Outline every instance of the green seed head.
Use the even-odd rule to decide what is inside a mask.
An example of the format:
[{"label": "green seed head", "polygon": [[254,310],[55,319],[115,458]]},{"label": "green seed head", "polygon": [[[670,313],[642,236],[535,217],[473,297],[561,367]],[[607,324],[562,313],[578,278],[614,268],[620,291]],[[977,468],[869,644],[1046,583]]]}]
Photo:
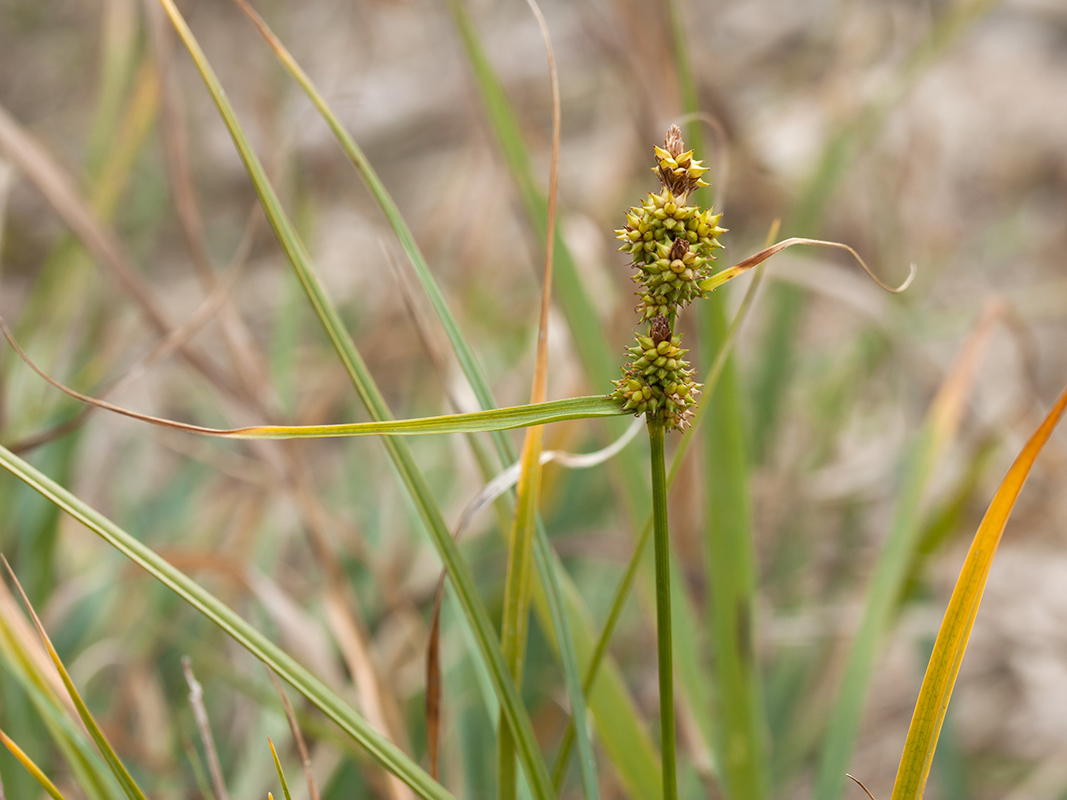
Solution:
[{"label": "green seed head", "polygon": [[668,130],[663,147],[654,147],[656,165],[652,168],[661,181],[661,192],[648,194],[641,204],[628,210],[625,227],[614,232],[623,245],[619,249],[630,254],[640,301],[636,310],[642,323],[648,323],[648,335],[635,334],[635,344],[627,348],[628,360],[621,379],[614,382],[613,396],[627,410],[661,419],[668,429],[684,429],[692,416],[700,386],[692,382],[693,371],[683,357],[688,351],[680,347],[680,337],[673,334],[673,322],[681,308],[705,294],[698,284],[710,276],[715,249],[722,248],[717,239],[726,230],[718,226],[722,214],[687,205],[689,193],[706,184],[701,178],[707,170],[684,146],[679,129],[674,125]]}]

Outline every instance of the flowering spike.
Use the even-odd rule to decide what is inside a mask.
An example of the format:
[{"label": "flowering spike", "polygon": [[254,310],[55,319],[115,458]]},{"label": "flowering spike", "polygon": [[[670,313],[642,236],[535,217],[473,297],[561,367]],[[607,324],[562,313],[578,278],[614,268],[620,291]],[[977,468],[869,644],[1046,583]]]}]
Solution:
[{"label": "flowering spike", "polygon": [[680,131],[677,126],[671,125],[666,135],[663,148],[654,147],[657,164],[652,170],[657,173],[664,188],[681,197],[688,195],[694,189],[708,185],[700,178],[709,170],[701,162],[693,159],[693,150],[685,151]]},{"label": "flowering spike", "polygon": [[686,205],[688,196],[696,188],[707,185],[701,178],[707,169],[686,150],[678,127],[670,126],[662,147],[654,147],[656,166],[652,168],[661,181],[662,191],[648,194],[643,202],[627,211],[625,227],[614,232],[622,244],[619,250],[631,254],[640,301],[636,309],[641,322],[648,324],[647,335],[635,334],[635,344],[627,349],[629,359],[612,395],[627,410],[660,418],[669,429],[684,429],[693,413],[700,387],[692,381],[693,371],[684,357],[688,351],[680,347],[680,338],[671,330],[679,309],[705,294],[700,284],[711,276],[711,265],[715,258],[714,251],[722,247],[716,239],[726,230],[718,226],[722,214]]}]

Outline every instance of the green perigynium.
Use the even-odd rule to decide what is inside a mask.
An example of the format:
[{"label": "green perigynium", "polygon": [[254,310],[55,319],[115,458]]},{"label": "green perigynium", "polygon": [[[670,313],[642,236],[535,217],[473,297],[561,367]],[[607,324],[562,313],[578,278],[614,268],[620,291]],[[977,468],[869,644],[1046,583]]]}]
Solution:
[{"label": "green perigynium", "polygon": [[666,316],[658,316],[653,319],[648,336],[636,335],[636,344],[627,349],[631,360],[623,369],[624,378],[615,382],[616,388],[613,396],[622,401],[624,410],[632,410],[637,415],[646,413],[654,417],[661,416],[669,428],[683,428],[693,412],[700,386],[692,381],[693,371],[683,357],[688,351],[680,347],[681,336],[673,336]]},{"label": "green perigynium", "polygon": [[612,395],[623,403],[624,409],[660,418],[668,429],[682,429],[692,414],[699,388],[692,380],[692,370],[682,357],[687,351],[680,347],[680,336],[675,336],[672,329],[679,309],[705,294],[699,283],[710,276],[714,251],[722,246],[716,239],[726,230],[717,226],[722,214],[685,204],[691,191],[707,184],[700,178],[708,170],[684,147],[678,127],[669,128],[663,147],[655,147],[656,166],[652,168],[661,181],[662,192],[649,194],[640,206],[629,209],[625,227],[615,232],[623,244],[620,251],[631,253],[640,302],[636,309],[643,323],[649,323],[648,334],[635,336],[636,344],[628,349],[630,359]]}]

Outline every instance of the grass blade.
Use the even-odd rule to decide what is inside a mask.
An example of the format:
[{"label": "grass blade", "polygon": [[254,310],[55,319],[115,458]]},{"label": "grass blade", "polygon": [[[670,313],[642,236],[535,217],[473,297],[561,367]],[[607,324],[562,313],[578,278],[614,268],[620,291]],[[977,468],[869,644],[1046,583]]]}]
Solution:
[{"label": "grass blade", "polygon": [[278,755],[271,739],[268,736],[268,742],[274,763],[286,800],[292,800],[290,792]]},{"label": "grass blade", "polygon": [[[273,50],[283,66],[302,88],[325,120],[344,151],[364,181],[395,233],[449,338],[462,370],[467,378],[482,409],[489,410],[496,406],[484,374],[472,350],[460,330],[411,232],[384,185],[363,153],[290,53],[245,0],[236,0]],[[579,690],[581,685],[572,639],[563,605],[563,593],[555,570],[545,572],[553,563],[548,542],[539,520],[535,519],[536,548],[541,554],[536,560],[542,579],[546,583],[549,616],[553,625],[574,714],[584,713],[585,701]],[[516,459],[509,439],[498,431],[494,431],[493,440],[502,464],[507,465]],[[592,751],[587,742],[578,742],[584,753],[583,768],[587,792],[589,791]],[[548,262],[552,263],[551,252],[557,240],[554,230],[548,230]],[[551,273],[547,273],[546,286],[551,287]]]},{"label": "grass blade", "polygon": [[[718,702],[714,712],[717,723],[715,747],[726,796],[738,800],[759,800],[766,796],[767,775],[763,707],[753,641],[755,574],[748,486],[748,460],[745,450],[740,381],[732,356],[723,361],[718,387],[705,401],[710,417],[702,432],[705,456],[705,484],[706,510],[705,551],[711,639]],[[671,2],[673,47],[685,111],[694,121],[686,129],[692,148],[704,142],[696,116],[700,112],[699,100],[687,53],[686,30],[679,3]],[[712,354],[725,349],[728,341],[724,296],[717,292],[701,305],[704,353]],[[697,201],[711,206],[710,189],[701,189]],[[697,713],[712,713],[712,709],[698,709]]]},{"label": "grass blade", "polygon": [[815,796],[828,799],[841,796],[856,739],[879,644],[895,609],[915,554],[921,528],[921,505],[928,482],[949,441],[954,437],[978,361],[1003,310],[1000,306],[990,306],[982,317],[933,403],[915,442],[911,445],[903,466],[904,480],[887,538],[870,581],[862,619],[851,647],[840,688],[823,741],[816,781]]},{"label": "grass blade", "polygon": [[145,796],[111,747],[80,696],[41,622],[5,558],[0,556],[24,602],[41,639],[73,702],[82,720],[109,768],[130,800],[146,800]]},{"label": "grass blade", "polygon": [[[758,800],[766,796],[764,717],[753,633],[755,588],[755,558],[752,544],[746,455],[744,448],[739,379],[732,359],[726,359],[716,391],[705,403],[710,417],[704,429],[706,519],[705,540],[706,574],[709,585],[709,615],[718,699],[717,751],[727,796],[736,800]],[[722,300],[713,296],[703,307],[706,352],[715,352],[724,340],[726,329]]]},{"label": "grass blade", "polygon": [[[404,442],[388,438],[383,441],[442,559],[479,646],[479,650],[492,678],[504,716],[516,737],[519,753],[536,797],[547,798],[551,796],[551,784],[527,714],[508,671],[486,610],[477,593],[472,575],[450,535],[441,513],[409,449]],[[310,257],[281,206],[260,162],[253,152],[211,67],[184,20],[171,0],[160,0],[201,74],[231,135],[275,233],[327,334],[369,413],[377,421],[388,420],[391,415],[343,323],[313,271]]]},{"label": "grass blade", "polygon": [[616,402],[605,396],[587,396],[484,411],[402,420],[384,419],[372,422],[335,424],[312,426],[254,426],[231,429],[218,429],[179,422],[134,411],[78,392],[47,375],[24,352],[0,317],[0,330],[25,363],[49,384],[73,398],[89,405],[154,425],[201,435],[232,439],[265,439],[330,438],[373,435],[380,436],[395,436],[500,431],[584,418],[620,416],[624,414]]},{"label": "grass blade", "polygon": [[56,800],[66,800],[59,790],[31,759],[0,729],[0,740],[7,748],[20,762],[50,796]]},{"label": "grass blade", "polygon": [[1065,389],[1044,420],[1021,451],[998,489],[974,538],[946,611],[917,701],[892,795],[892,800],[916,800],[922,796],[940,731],[955,682],[976,617],[991,565],[1009,516],[1034,462],[1067,409],[1067,389]]},{"label": "grass blade", "polygon": [[383,737],[324,684],[215,597],[114,523],[23,460],[0,446],[0,465],[79,521],[206,616],[292,686],[364,748],[381,764],[402,779],[422,798],[438,800],[453,800],[453,796],[394,745]]},{"label": "grass blade", "polygon": [[[530,157],[523,142],[518,122],[461,0],[449,0],[449,7],[460,35],[489,121],[527,212],[527,216],[539,236],[545,233],[547,204],[532,174]],[[594,385],[606,387],[617,374],[619,359],[596,321],[597,313],[579,277],[577,265],[557,233],[556,242],[555,283],[556,297],[570,328],[575,349],[589,379]],[[675,596],[674,617],[677,665],[686,695],[692,697],[702,696],[699,686],[688,679],[702,674],[698,656],[700,626],[684,592],[678,591]],[[623,508],[634,529],[649,516],[651,507],[646,472],[635,452],[623,451],[611,464],[622,488]],[[627,753],[622,756],[613,755],[614,764],[635,796],[654,798],[660,791],[658,780],[649,786],[647,767],[642,771],[635,766],[648,761],[644,735],[635,738],[620,736],[615,747],[604,746],[611,753]],[[597,719],[600,739],[617,734],[618,706],[600,706],[590,698],[590,704]],[[642,566],[642,577],[646,582],[651,596],[655,571],[649,556]],[[623,434],[623,422],[605,421],[612,435],[617,438]],[[596,636],[590,630],[575,636]],[[611,724],[603,724],[609,718],[617,721]]]}]

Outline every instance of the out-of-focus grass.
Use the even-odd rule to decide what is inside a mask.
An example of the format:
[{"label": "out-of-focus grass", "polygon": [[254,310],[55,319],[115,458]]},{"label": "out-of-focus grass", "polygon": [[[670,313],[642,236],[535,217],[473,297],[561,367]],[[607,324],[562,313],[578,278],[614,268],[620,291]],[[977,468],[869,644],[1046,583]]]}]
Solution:
[{"label": "out-of-focus grass", "polygon": [[[719,117],[728,133],[727,260],[751,253],[775,215],[787,219],[786,236],[813,232],[850,242],[891,281],[916,260],[921,279],[904,298],[884,298],[853,282],[841,262],[788,260],[769,269],[773,292],[791,291],[796,313],[764,296],[741,340],[733,379],[715,389],[740,399],[681,472],[672,504],[675,609],[695,611],[677,625],[681,796],[808,797],[871,576],[913,471],[903,455],[988,294],[1005,294],[1024,328],[1014,339],[999,332],[970,395],[958,437],[927,479],[927,500],[912,509],[920,553],[904,564],[907,592],[889,603],[846,768],[887,797],[911,706],[959,543],[1042,404],[1062,382],[1066,295],[1061,278],[1065,157],[1054,121],[1065,53],[1048,30],[1065,22],[1053,11],[965,3],[919,11],[909,3],[852,4],[798,16],[792,5],[768,0],[753,4],[680,4],[696,106]],[[216,443],[160,433],[94,412],[75,431],[26,453],[33,464],[173,559],[347,698],[380,708],[382,725],[417,762],[425,759],[422,660],[437,559],[393,469],[372,442]],[[457,30],[445,3],[260,5],[381,176],[500,406],[529,397],[550,119],[541,44],[524,4],[463,4],[472,31]],[[205,224],[202,247],[219,274],[237,250],[255,197],[183,51],[172,53],[163,82],[142,7],[116,0],[97,8],[10,0],[0,7],[0,106],[76,177],[80,200],[118,239],[174,328],[192,316],[205,298],[170,199],[174,181],[190,180]],[[21,484],[0,478],[0,540],[94,714],[148,796],[180,797],[198,784],[182,740],[196,741],[178,664],[184,651],[195,657],[232,792],[282,795],[262,732],[269,729],[295,797],[304,789],[282,714],[259,666]],[[561,200],[549,398],[606,392],[631,326],[632,287],[610,232],[652,183],[647,152],[685,105],[667,11],[651,4],[546,3],[563,89]],[[395,417],[449,411],[379,244],[390,228],[334,147],[327,130],[233,6],[192,2],[183,5]],[[109,398],[151,412],[220,427],[283,421],[304,425],[365,419],[270,235],[261,226],[224,307],[173,356],[139,370]],[[160,341],[138,305],[81,246],[20,168],[2,222],[0,309],[38,362],[76,388],[99,392]],[[593,471],[546,471],[541,516],[583,667],[649,506],[644,443]],[[653,605],[647,579],[624,610],[590,706],[603,797],[655,796]],[[1000,673],[962,670],[955,752],[974,797],[1001,797],[1060,751],[1067,733],[1042,722],[1026,669],[1007,658]],[[457,797],[492,797],[495,738],[491,684],[450,600],[443,636],[443,779]],[[0,643],[0,725],[66,793],[99,767],[3,636]],[[536,590],[523,696],[539,746],[551,758],[568,714],[547,599]],[[324,797],[403,795],[308,708],[298,708]],[[68,421],[79,409],[5,358],[0,439],[7,446]],[[1059,559],[1063,439],[1054,439],[1004,548],[1041,545]],[[411,441],[411,449],[446,520],[453,520],[483,481],[459,437]],[[495,626],[502,596],[505,555],[489,515],[460,548]],[[162,100],[186,108],[191,174],[177,176],[163,154]],[[546,446],[588,450],[614,433],[610,422],[576,422],[546,430]],[[733,636],[765,708],[727,692],[721,667]],[[347,586],[354,658],[342,660],[327,587]],[[33,797],[38,785],[4,752],[0,768],[7,797]],[[724,502],[752,512],[733,540],[720,536]],[[735,578],[753,613],[728,613],[724,576]],[[1009,780],[973,767],[990,754],[1010,765]],[[473,31],[485,54],[484,76],[463,43]],[[971,464],[990,438],[1005,445],[976,470]],[[729,777],[738,748],[754,782]],[[710,341],[697,352],[700,373],[715,356]],[[749,713],[744,743],[726,736]],[[579,796],[573,768],[563,792]],[[715,441],[732,435],[731,459]]]}]

